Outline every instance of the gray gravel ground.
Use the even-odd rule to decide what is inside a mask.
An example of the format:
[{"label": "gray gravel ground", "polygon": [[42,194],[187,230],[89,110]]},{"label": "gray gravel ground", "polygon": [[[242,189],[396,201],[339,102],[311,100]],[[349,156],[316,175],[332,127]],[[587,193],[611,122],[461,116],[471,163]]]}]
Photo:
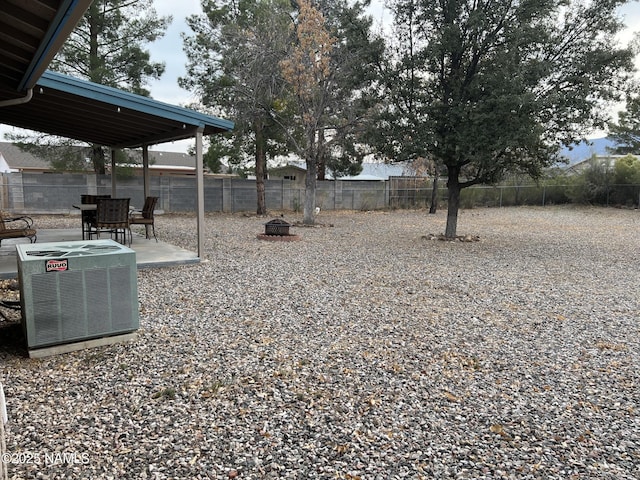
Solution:
[{"label": "gray gravel ground", "polygon": [[[640,479],[640,325],[640,210],[555,207],[469,210],[461,212],[459,233],[480,236],[479,242],[445,242],[428,238],[444,231],[445,212],[433,216],[421,211],[321,213],[315,228],[293,227],[303,241],[282,243],[257,240],[267,219],[241,215],[211,215],[206,217],[206,262],[195,266],[139,271],[141,326],[138,341],[34,360],[21,356],[5,331],[0,349],[1,376],[8,402],[7,442],[9,479],[260,479],[264,478],[383,479],[412,478],[499,479]],[[195,218],[166,215],[156,219],[159,239],[195,249]],[[77,217],[36,218],[38,227],[77,226]],[[288,221],[301,220],[298,215],[286,214]]]}]

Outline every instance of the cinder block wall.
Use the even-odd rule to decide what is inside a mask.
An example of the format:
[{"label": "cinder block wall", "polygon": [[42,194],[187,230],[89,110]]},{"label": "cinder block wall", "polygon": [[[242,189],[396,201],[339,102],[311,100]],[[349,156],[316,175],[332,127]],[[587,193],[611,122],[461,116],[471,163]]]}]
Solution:
[{"label": "cinder block wall", "polygon": [[[1,209],[16,213],[46,213],[59,214],[80,213],[72,206],[79,203],[81,194],[111,194],[111,176],[105,175],[59,173],[3,173],[1,203]],[[322,210],[346,209],[381,209],[387,206],[387,182],[377,181],[318,181],[315,202]],[[257,205],[257,194],[255,180],[204,177],[205,208],[206,212],[255,212]],[[196,208],[196,178],[188,176],[150,176],[150,195],[159,197],[158,209],[167,212],[194,212]],[[268,210],[301,210],[304,202],[304,188],[289,180],[274,179],[265,181],[265,197]],[[144,189],[142,177],[117,178],[117,197],[130,197],[132,206],[141,207],[144,202]]]}]

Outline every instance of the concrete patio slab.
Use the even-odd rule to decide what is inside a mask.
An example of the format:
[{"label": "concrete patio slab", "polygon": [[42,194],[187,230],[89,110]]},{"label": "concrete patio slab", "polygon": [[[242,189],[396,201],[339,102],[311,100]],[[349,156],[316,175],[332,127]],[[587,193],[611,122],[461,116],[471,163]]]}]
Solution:
[{"label": "concrete patio slab", "polygon": [[[201,263],[196,253],[173,245],[152,239],[147,240],[145,237],[134,233],[130,247],[136,252],[137,269],[150,268],[160,268],[180,265]],[[19,243],[25,243],[25,239],[2,240],[0,248],[0,279],[6,279],[17,278],[17,258],[15,245]],[[38,229],[37,243],[62,242],[82,240],[82,230],[78,229]]]}]

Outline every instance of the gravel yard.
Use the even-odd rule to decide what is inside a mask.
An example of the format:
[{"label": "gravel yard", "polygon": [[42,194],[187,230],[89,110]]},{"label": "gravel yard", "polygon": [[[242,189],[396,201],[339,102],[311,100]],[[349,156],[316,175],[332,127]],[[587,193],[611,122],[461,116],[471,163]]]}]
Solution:
[{"label": "gravel yard", "polygon": [[[480,236],[478,242],[445,242],[428,238],[444,231],[445,211],[434,216],[422,211],[320,213],[317,228],[292,227],[302,242],[267,242],[256,239],[269,217],[209,214],[206,218],[206,262],[195,266],[138,271],[141,324],[137,341],[40,359],[28,359],[18,353],[9,328],[1,332],[0,369],[8,404],[6,443],[9,479],[258,479],[281,478],[357,479],[436,478],[475,479],[638,479],[640,470],[640,210],[561,207],[462,210],[457,232]],[[195,250],[195,218],[167,215],[155,218],[159,239]],[[77,226],[77,217],[35,217],[38,228]]]}]

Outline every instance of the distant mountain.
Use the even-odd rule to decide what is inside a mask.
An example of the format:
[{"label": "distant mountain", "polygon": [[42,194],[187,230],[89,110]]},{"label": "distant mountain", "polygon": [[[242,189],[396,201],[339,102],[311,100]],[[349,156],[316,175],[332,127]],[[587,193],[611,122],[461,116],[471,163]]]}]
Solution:
[{"label": "distant mountain", "polygon": [[616,143],[611,139],[607,137],[601,138],[591,139],[587,142],[584,141],[577,144],[573,145],[571,149],[567,147],[561,150],[561,156],[567,158],[571,165],[588,159],[595,155],[606,155],[610,153],[606,148],[612,148],[616,146]]}]

